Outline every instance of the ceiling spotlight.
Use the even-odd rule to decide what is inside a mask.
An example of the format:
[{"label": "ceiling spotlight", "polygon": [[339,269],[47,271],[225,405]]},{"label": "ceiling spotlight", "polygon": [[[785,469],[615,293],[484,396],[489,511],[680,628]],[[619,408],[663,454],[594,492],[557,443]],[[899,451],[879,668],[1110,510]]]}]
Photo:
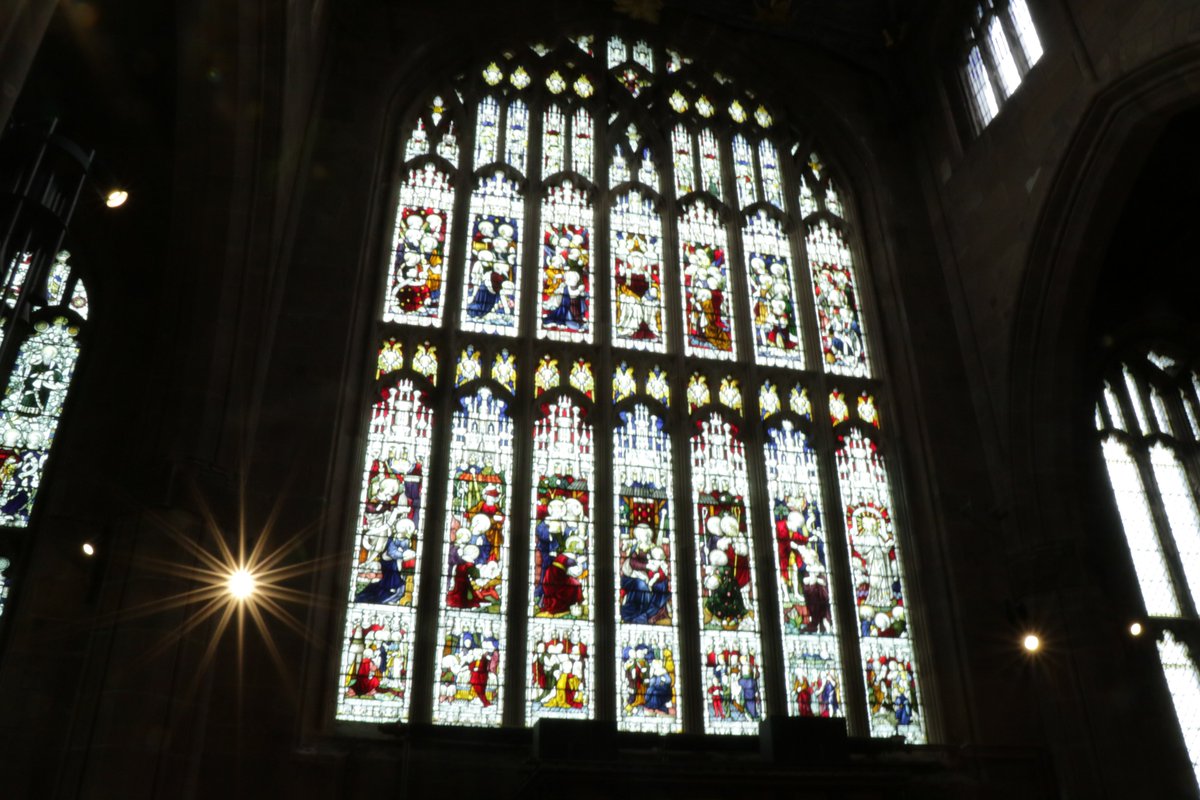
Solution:
[{"label": "ceiling spotlight", "polygon": [[112,208],[117,208],[123,206],[128,199],[129,194],[126,190],[115,188],[106,194],[105,202],[107,207]]},{"label": "ceiling spotlight", "polygon": [[95,554],[95,548],[92,543],[88,542],[84,542],[81,547],[81,549],[84,555],[90,557]]},{"label": "ceiling spotlight", "polygon": [[242,567],[230,574],[227,583],[228,590],[233,597],[239,600],[244,600],[251,596],[254,592],[256,587],[256,579],[246,568]]},{"label": "ceiling spotlight", "polygon": [[1035,634],[1030,633],[1025,636],[1023,640],[1023,647],[1029,652],[1035,652],[1039,650],[1041,646],[1040,638]]},{"label": "ceiling spotlight", "polygon": [[1135,621],[1129,625],[1129,631],[1130,635],[1136,637],[1140,636],[1143,632],[1143,625],[1139,622]]}]

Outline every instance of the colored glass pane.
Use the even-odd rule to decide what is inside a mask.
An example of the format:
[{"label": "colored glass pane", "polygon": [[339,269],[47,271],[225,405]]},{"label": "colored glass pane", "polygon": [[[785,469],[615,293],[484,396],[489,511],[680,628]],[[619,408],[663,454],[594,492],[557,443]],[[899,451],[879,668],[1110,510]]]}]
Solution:
[{"label": "colored glass pane", "polygon": [[349,624],[344,644],[338,718],[377,721],[403,720],[407,717],[410,688],[411,633],[415,620],[414,604],[418,589],[420,557],[425,537],[426,476],[430,455],[434,416],[413,381],[404,377],[384,391],[373,407],[364,462],[363,487],[359,507],[359,523],[353,554]]},{"label": "colored glass pane", "polygon": [[478,104],[476,125],[474,162],[477,168],[499,160],[499,154],[500,108],[499,103],[495,98],[485,97]]},{"label": "colored glass pane", "polygon": [[612,387],[614,404],[634,395],[637,391],[633,368],[623,362],[614,371]]},{"label": "colored glass pane", "polygon": [[454,202],[454,188],[448,175],[430,162],[421,167],[410,171],[399,192],[399,205],[394,230],[392,255],[382,316],[385,321],[440,326],[444,297],[443,286],[445,265],[448,254],[447,233],[450,229]]},{"label": "colored glass pane", "polygon": [[63,301],[71,272],[71,268],[68,262],[71,253],[64,250],[59,252],[51,265],[46,287],[47,303],[52,306],[60,305]]},{"label": "colored glass pane", "polygon": [[782,174],[779,165],[778,152],[773,144],[767,140],[763,140],[759,145],[758,151],[762,183],[763,199],[780,210],[785,210],[785,205]]},{"label": "colored glass pane", "polygon": [[702,117],[709,118],[714,114],[715,109],[708,97],[705,95],[701,95],[696,102],[695,107],[697,111]]},{"label": "colored glass pane", "polygon": [[696,189],[692,144],[692,137],[682,125],[678,125],[673,130],[671,136],[676,192],[679,196],[686,195]]},{"label": "colored glass pane", "polygon": [[864,392],[859,397],[857,403],[857,410],[858,416],[862,421],[877,427],[881,426],[878,413],[873,396]]},{"label": "colored glass pane", "polygon": [[428,379],[432,384],[436,384],[438,364],[437,347],[426,342],[418,345],[412,358],[411,366],[416,373]]},{"label": "colored glass pane", "polygon": [[659,402],[665,407],[670,406],[670,390],[667,372],[656,366],[649,371],[646,380],[646,393],[651,397]]},{"label": "colored glass pane", "polygon": [[639,69],[628,67],[616,73],[617,80],[636,98],[652,83]]},{"label": "colored glass pane", "polygon": [[497,85],[503,79],[504,74],[496,62],[491,62],[482,70],[482,76],[484,80],[488,85],[493,86]]},{"label": "colored glass pane", "polygon": [[554,94],[560,94],[565,90],[567,85],[565,79],[558,71],[554,71],[546,78],[546,87]]},{"label": "colored glass pane", "polygon": [[685,351],[688,356],[700,355],[731,359],[734,351],[735,334],[732,315],[733,300],[726,260],[727,249],[725,232],[714,211],[702,202],[695,202],[688,206],[679,223],[681,246],[681,271],[683,275],[683,315],[686,322]]},{"label": "colored glass pane", "polygon": [[723,197],[720,153],[715,137],[711,131],[705,130],[698,135],[698,148],[702,188],[718,199]]},{"label": "colored glass pane", "polygon": [[827,211],[839,217],[844,217],[844,212],[843,207],[839,196],[836,190],[834,181],[831,179],[827,182],[824,194],[824,201]]},{"label": "colored glass pane", "polygon": [[9,596],[11,583],[10,579],[5,573],[10,568],[11,564],[10,560],[6,558],[0,557],[0,616],[2,616]]},{"label": "colored glass pane", "polygon": [[507,132],[505,142],[505,159],[508,164],[520,172],[525,172],[528,143],[528,110],[524,102],[515,99],[508,107],[507,122]]},{"label": "colored glass pane", "polygon": [[798,368],[804,367],[803,350],[801,346],[796,301],[797,296],[790,261],[789,243],[780,223],[768,216],[764,210],[748,220],[743,230],[743,245],[747,260],[751,299],[751,316],[755,334],[755,347],[756,359],[761,364]]},{"label": "colored glass pane", "polygon": [[539,336],[560,341],[577,341],[590,342],[592,338],[592,276],[591,271],[592,209],[584,194],[569,182],[564,182],[561,186],[551,187],[542,205],[543,235],[543,255],[540,274]]},{"label": "colored glass pane", "polygon": [[402,368],[404,363],[403,356],[403,345],[394,339],[390,339],[381,345],[377,359],[375,376],[377,380],[383,375],[388,374]]},{"label": "colored glass pane", "polygon": [[562,171],[565,167],[567,130],[566,120],[561,110],[556,106],[549,106],[544,114],[543,127],[543,175],[548,176]]},{"label": "colored glass pane", "polygon": [[572,168],[586,179],[592,179],[594,154],[593,124],[591,116],[586,109],[581,109],[575,111],[572,121],[572,151],[571,158]]},{"label": "colored glass pane", "polygon": [[641,66],[650,73],[654,73],[654,62],[653,51],[651,47],[647,42],[638,40],[633,46],[632,51],[632,57],[633,61]]},{"label": "colored glass pane", "polygon": [[994,64],[999,75],[1001,85],[1006,96],[1010,96],[1019,85],[1021,78],[999,16],[992,16],[987,33]]},{"label": "colored glass pane", "polygon": [[760,415],[764,420],[771,416],[780,412],[782,408],[779,395],[775,385],[769,381],[764,381],[759,390],[759,403]]},{"label": "colored glass pane", "polygon": [[762,656],[756,634],[704,631],[701,635],[701,664],[705,712],[704,729],[706,733],[752,735],[757,733],[759,724],[765,715],[765,698],[762,677]]},{"label": "colored glass pane", "polygon": [[743,209],[757,201],[756,195],[753,159],[753,152],[747,140],[739,134],[733,137],[732,146],[735,184],[739,204]]},{"label": "colored glass pane", "polygon": [[611,245],[613,260],[613,316],[615,323],[612,333],[614,345],[660,353],[665,349],[661,246],[662,223],[650,197],[634,189],[617,198],[611,210]]},{"label": "colored glass pane", "polygon": [[516,373],[515,356],[505,349],[496,354],[491,369],[491,378],[512,394],[516,392]]},{"label": "colored glass pane", "polygon": [[757,123],[764,128],[769,128],[773,121],[770,113],[761,105],[757,107],[754,115]]},{"label": "colored glass pane", "polygon": [[689,106],[687,100],[682,93],[677,90],[672,93],[668,99],[668,102],[671,108],[678,113],[682,113],[686,112]]},{"label": "colored glass pane", "polygon": [[719,402],[734,411],[740,413],[742,410],[742,397],[739,383],[736,378],[726,377],[721,380],[718,392],[718,398]]},{"label": "colored glass pane", "polygon": [[462,327],[466,330],[495,334],[515,331],[518,322],[519,290],[518,270],[520,245],[519,238],[523,222],[523,201],[516,183],[499,172],[483,179],[471,198],[471,244],[466,278],[464,282]]},{"label": "colored glass pane", "polygon": [[801,716],[841,716],[841,672],[828,565],[828,550],[820,505],[821,491],[818,460],[805,435],[787,419],[767,430],[764,455],[775,542],[775,560],[781,628],[784,642],[786,677],[792,702],[789,714]]},{"label": "colored glass pane", "polygon": [[807,390],[798,385],[793,387],[789,395],[789,406],[792,411],[803,418],[811,418],[811,404],[807,394]]},{"label": "colored glass pane", "polygon": [[580,98],[586,99],[592,96],[595,90],[591,80],[585,75],[580,75],[573,84],[573,89]]},{"label": "colored glass pane", "polygon": [[624,730],[670,732],[680,730],[681,721],[677,699],[679,679],[675,659],[680,647],[675,607],[677,558],[674,543],[671,445],[662,420],[640,404],[620,414],[620,421],[613,434],[613,476],[616,568],[617,670],[618,680],[617,707],[619,727]]},{"label": "colored glass pane", "polygon": [[748,117],[744,107],[742,105],[739,100],[733,100],[729,107],[728,111],[731,118],[737,123],[744,123]]},{"label": "colored glass pane", "polygon": [[51,321],[40,321],[34,324],[32,333],[21,343],[0,407],[0,525],[26,528],[58,424],[79,354],[76,338],[79,330],[64,317],[57,317]]},{"label": "colored glass pane", "polygon": [[870,374],[867,350],[860,312],[860,302],[849,249],[841,233],[823,221],[809,228],[807,248],[819,329],[826,371],[834,374],[866,377]]},{"label": "colored glass pane", "polygon": [[707,379],[702,375],[698,373],[694,373],[689,379],[688,385],[686,390],[689,412],[693,411],[700,407],[707,405],[711,402],[711,393],[709,388]]},{"label": "colored glass pane", "polygon": [[583,359],[578,359],[572,366],[569,378],[570,385],[590,399],[594,399],[595,383],[593,374],[591,364]]},{"label": "colored glass pane", "polygon": [[460,386],[468,382],[482,377],[481,354],[471,344],[460,353],[456,367],[455,380],[455,387]]},{"label": "colored glass pane", "polygon": [[476,392],[461,399],[452,419],[446,532],[441,573],[441,610],[438,636],[441,652],[436,664],[433,718],[435,722],[474,725],[499,725],[504,667],[503,661],[513,452],[513,430],[506,403],[484,386]]},{"label": "colored glass pane", "polygon": [[606,52],[607,54],[607,64],[610,69],[618,67],[627,60],[627,44],[619,37],[613,36],[608,40]]},{"label": "colored glass pane", "polygon": [[560,382],[558,360],[550,356],[544,356],[539,363],[534,375],[535,397],[559,386]]},{"label": "colored glass pane", "polygon": [[526,88],[530,84],[531,80],[528,72],[523,67],[519,66],[510,74],[510,81],[513,86],[519,90]]},{"label": "colored glass pane", "polygon": [[839,438],[840,446],[836,456],[840,492],[850,553],[851,576],[856,607],[866,684],[871,732],[875,736],[903,735],[909,743],[924,743],[924,719],[918,708],[908,616],[885,462],[872,441],[853,428]]},{"label": "colored glass pane", "polygon": [[429,153],[429,141],[425,126],[424,120],[418,119],[414,129],[408,139],[405,146],[404,157],[406,161],[409,161]]},{"label": "colored glass pane", "polygon": [[801,216],[806,218],[818,210],[817,202],[806,178],[801,175],[800,182],[800,187],[799,200]]},{"label": "colored glass pane", "polygon": [[836,425],[848,419],[849,413],[849,409],[842,392],[835,389],[830,393],[829,402],[829,411],[831,423]]},{"label": "colored glass pane", "polygon": [[[1023,53],[1030,68],[1039,61],[1043,53],[1043,49],[1031,17],[1026,0],[1010,0],[1009,8]],[[1200,749],[1197,749],[1196,753],[1200,753]]]},{"label": "colored glass pane", "polygon": [[546,717],[590,718],[594,715],[591,691],[594,607],[591,564],[593,553],[592,532],[594,465],[591,425],[585,421],[585,412],[564,395],[542,409],[542,416],[533,425],[533,486],[530,565],[531,601],[529,626],[531,691],[527,700],[527,723]]}]

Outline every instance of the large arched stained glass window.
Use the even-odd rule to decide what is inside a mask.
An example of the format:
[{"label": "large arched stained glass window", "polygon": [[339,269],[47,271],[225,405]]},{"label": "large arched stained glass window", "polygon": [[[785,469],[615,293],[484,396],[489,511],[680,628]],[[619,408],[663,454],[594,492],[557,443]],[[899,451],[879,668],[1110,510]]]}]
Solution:
[{"label": "large arched stained glass window", "polygon": [[1200,489],[1195,478],[1200,450],[1200,371],[1177,357],[1144,349],[1112,367],[1105,378],[1095,410],[1095,424],[1107,473],[1145,611],[1157,638],[1159,658],[1186,748],[1200,784],[1200,653],[1197,649],[1200,618]]},{"label": "large arched stained glass window", "polygon": [[338,719],[521,727],[545,718],[613,720],[624,731],[753,734],[768,714],[846,718],[854,732],[923,742],[926,735],[901,551],[902,523],[895,511],[877,399],[886,395],[869,352],[862,276],[855,265],[853,231],[831,170],[752,92],[682,54],[640,40],[587,36],[502,54],[423,99],[400,143],[395,212],[376,331],[378,348],[351,556],[348,614],[337,682]]}]

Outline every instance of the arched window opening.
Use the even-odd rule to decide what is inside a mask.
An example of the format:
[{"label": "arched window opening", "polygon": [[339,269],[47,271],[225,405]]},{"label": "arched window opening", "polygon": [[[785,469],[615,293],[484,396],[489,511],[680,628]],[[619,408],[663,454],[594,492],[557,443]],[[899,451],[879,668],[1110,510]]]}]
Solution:
[{"label": "arched window opening", "polygon": [[887,395],[871,356],[854,233],[833,171],[748,89],[671,49],[619,36],[585,37],[503,54],[423,99],[401,141],[395,219],[376,329],[379,344],[351,561],[346,632],[337,681],[337,719],[352,721],[417,721],[476,726],[530,725],[543,718],[610,719],[625,731],[754,733],[768,713],[847,719],[856,732],[926,741],[912,628],[886,458],[887,436],[874,398]]},{"label": "arched window opening", "polygon": [[1027,74],[1040,59],[1043,52],[1026,0],[979,0],[966,31],[962,77],[977,129],[981,132],[999,112],[1000,108],[1014,93]]}]

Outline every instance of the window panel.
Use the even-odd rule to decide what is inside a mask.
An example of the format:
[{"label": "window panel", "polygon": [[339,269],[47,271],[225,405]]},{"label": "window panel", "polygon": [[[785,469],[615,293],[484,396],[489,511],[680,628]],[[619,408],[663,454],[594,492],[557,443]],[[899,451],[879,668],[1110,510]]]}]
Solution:
[{"label": "window panel", "polygon": [[543,254],[540,273],[539,337],[557,340],[590,342],[592,338],[592,279],[591,270],[592,208],[585,195],[568,181],[559,186],[552,187],[542,204],[543,236],[542,248]]},{"label": "window panel", "polygon": [[499,172],[483,179],[471,198],[471,238],[467,279],[464,284],[462,327],[466,330],[493,334],[515,332],[518,322],[520,236],[523,223],[523,201],[516,183]]},{"label": "window panel", "polygon": [[562,171],[565,167],[567,132],[566,118],[561,110],[556,106],[550,106],[545,112],[543,120],[543,161],[542,172],[544,176],[550,176]]},{"label": "window panel", "polygon": [[1196,778],[1200,783],[1200,678],[1193,659],[1184,644],[1180,642],[1168,631],[1164,631],[1161,641],[1157,643],[1160,660],[1185,744]]},{"label": "window panel", "polygon": [[733,358],[735,333],[732,312],[733,299],[726,260],[727,249],[725,232],[714,211],[698,200],[688,207],[679,223],[681,259],[684,289],[683,298],[686,327],[685,350],[687,355],[709,356],[728,360]]},{"label": "window panel", "polygon": [[967,77],[977,116],[981,128],[986,127],[999,111],[990,77],[984,64],[982,55],[978,46],[973,46],[969,52],[967,66]]},{"label": "window panel", "polygon": [[748,274],[751,296],[751,318],[754,326],[756,360],[763,364],[801,369],[805,366],[796,310],[796,293],[793,272],[791,267],[789,243],[780,223],[761,211],[748,221],[743,229],[743,247],[748,265]]},{"label": "window panel", "polygon": [[613,345],[660,353],[665,351],[664,302],[661,249],[662,224],[651,199],[634,189],[619,197],[611,210],[611,248],[613,260]]},{"label": "window panel", "polygon": [[734,136],[732,145],[735,183],[737,192],[738,204],[743,208],[751,205],[757,200],[754,174],[753,157],[753,152],[749,144],[744,137],[739,134]]},{"label": "window panel", "polygon": [[575,113],[572,122],[572,168],[586,179],[591,180],[593,172],[594,146],[592,118],[586,109],[580,108]]},{"label": "window panel", "polygon": [[1197,511],[1196,502],[1183,466],[1173,448],[1160,443],[1150,446],[1150,463],[1168,521],[1175,546],[1192,598],[1200,600],[1200,515]]},{"label": "window panel", "polygon": [[1040,59],[1043,53],[1043,49],[1031,17],[1026,0],[1010,0],[1009,8],[1017,35],[1028,65],[1032,68]]},{"label": "window panel", "polygon": [[763,199],[781,211],[785,209],[785,205],[782,174],[779,166],[778,153],[774,145],[769,140],[763,140],[759,145],[758,150],[763,189]]},{"label": "window panel", "polygon": [[692,137],[682,125],[678,125],[673,129],[671,138],[673,151],[673,163],[675,179],[676,193],[681,197],[696,190],[695,175],[693,160]]},{"label": "window panel", "polygon": [[841,233],[822,221],[809,229],[807,243],[808,257],[812,278],[817,317],[826,371],[836,375],[866,377],[871,374],[860,312],[861,307],[849,248]]},{"label": "window panel", "polygon": [[400,189],[390,268],[382,318],[386,321],[436,326],[440,325],[444,298],[443,287],[445,266],[449,253],[446,237],[451,229],[454,189],[449,175],[430,163],[418,169],[412,169]]},{"label": "window panel", "polygon": [[477,115],[474,162],[477,169],[499,160],[500,104],[494,97],[485,97],[480,102],[477,109]]},{"label": "window panel", "polygon": [[1006,96],[1011,96],[1020,83],[1021,79],[999,16],[993,16],[988,27],[988,39],[993,59],[1000,78],[1000,82]]},{"label": "window panel", "polygon": [[526,169],[526,161],[528,146],[528,111],[525,103],[518,99],[509,104],[507,116],[507,131],[505,139],[505,159],[507,163],[519,172],[524,173]]}]

